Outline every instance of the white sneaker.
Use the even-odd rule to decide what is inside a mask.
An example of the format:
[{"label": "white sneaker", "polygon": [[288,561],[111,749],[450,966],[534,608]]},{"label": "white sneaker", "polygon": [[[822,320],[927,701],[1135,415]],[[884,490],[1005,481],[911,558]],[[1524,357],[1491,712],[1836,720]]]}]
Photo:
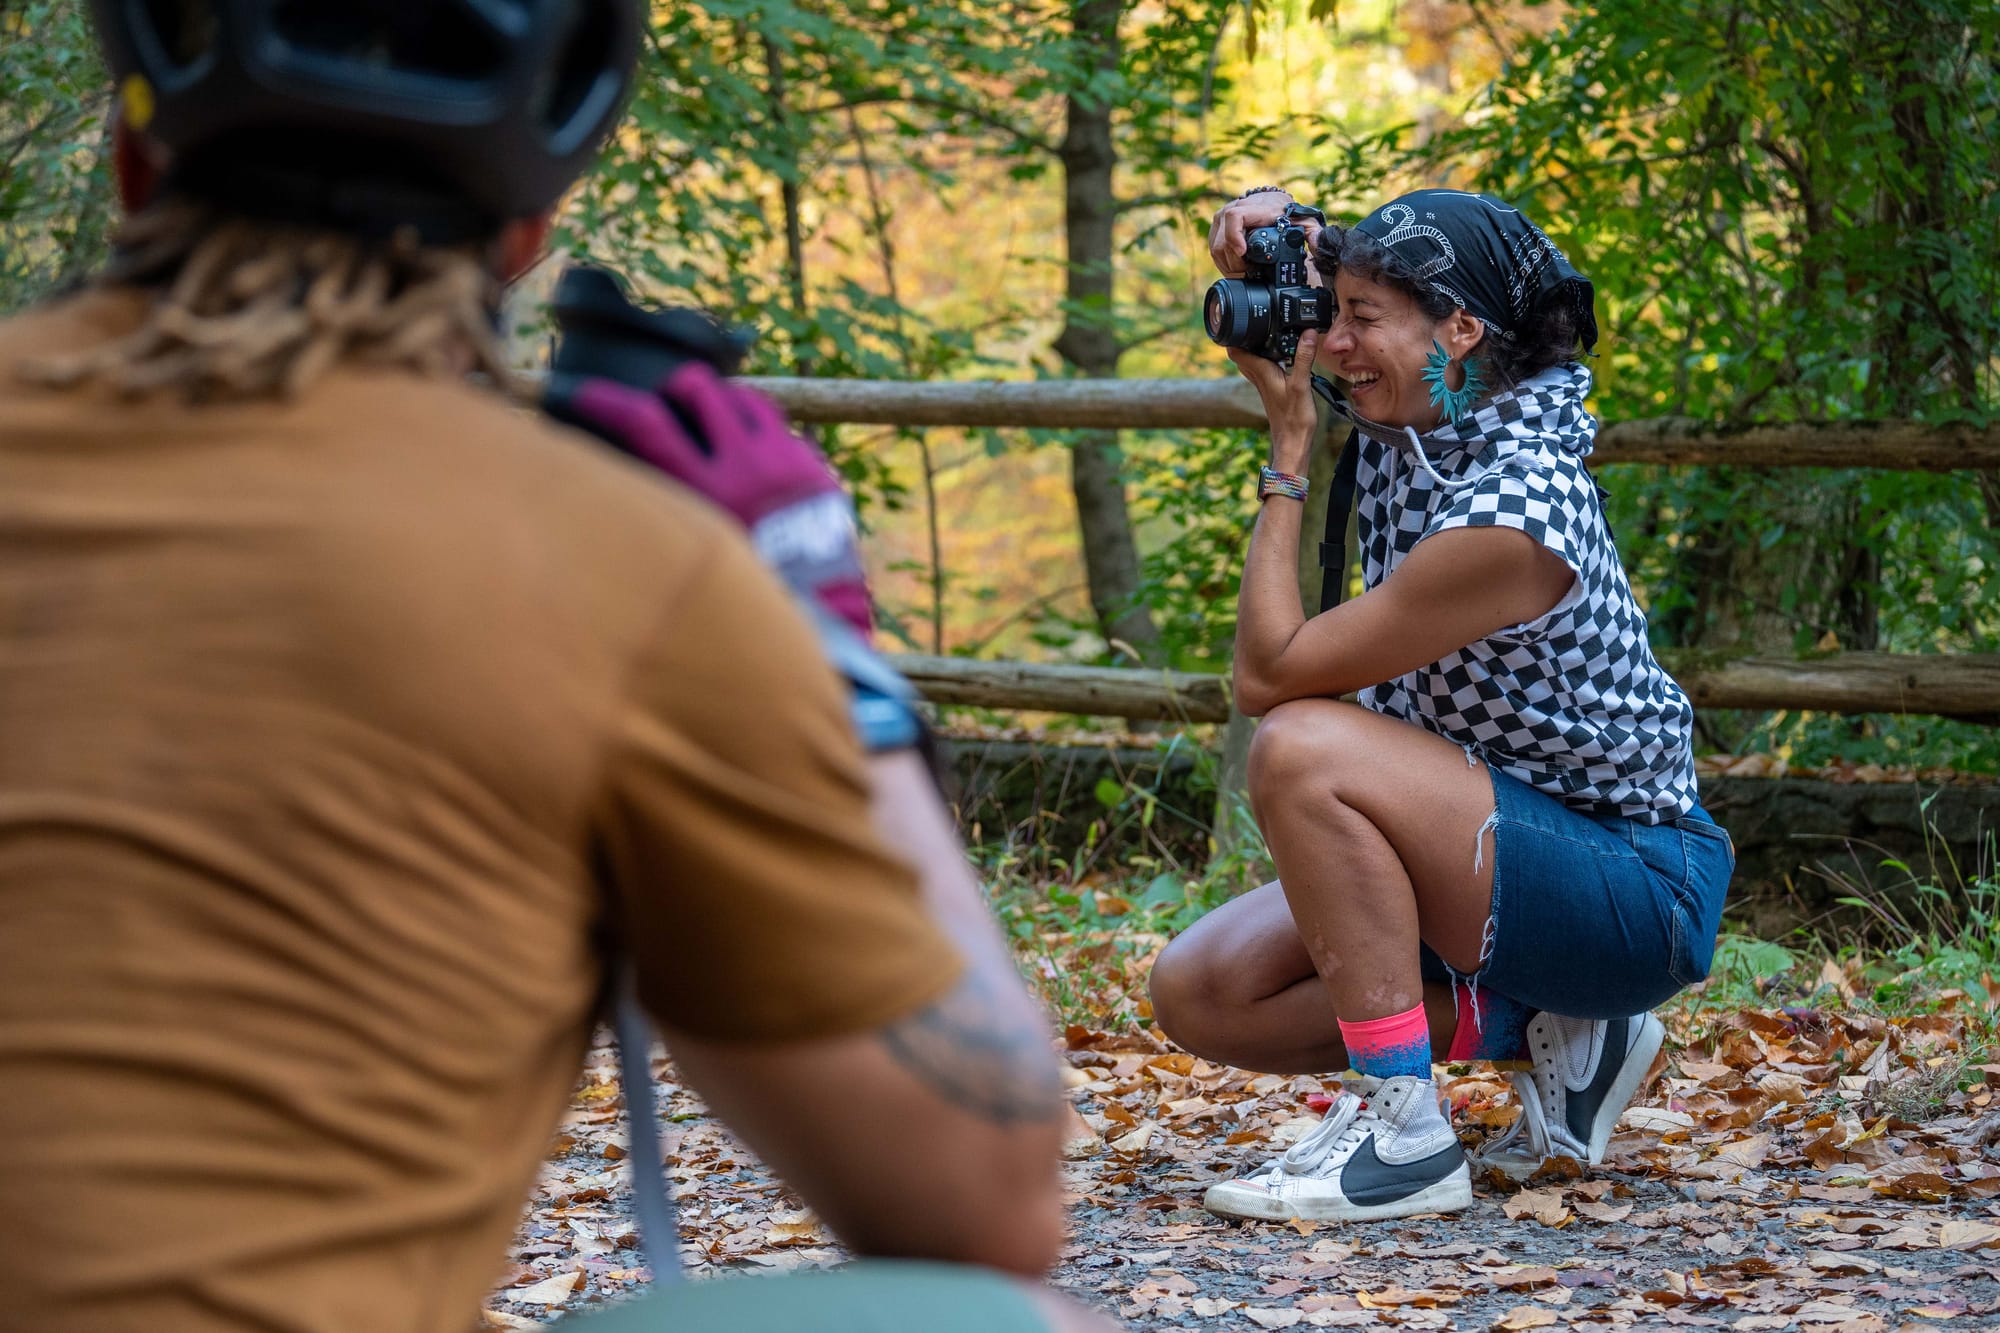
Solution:
[{"label": "white sneaker", "polygon": [[1221,1216],[1281,1220],[1373,1220],[1460,1209],[1472,1203],[1470,1175],[1461,1147],[1438,1105],[1435,1082],[1410,1076],[1381,1079],[1367,1099],[1345,1093],[1327,1112],[1319,1125],[1278,1159],[1238,1179],[1210,1186],[1204,1197],[1204,1208]]},{"label": "white sneaker", "polygon": [[1601,1163],[1615,1126],[1640,1089],[1664,1039],[1664,1027],[1652,1013],[1611,1020],[1581,1020],[1543,1012],[1531,1019],[1526,1028],[1533,1071],[1510,1074],[1523,1114],[1505,1134],[1474,1156],[1475,1164],[1518,1178],[1532,1174],[1549,1156],[1568,1155],[1590,1165]]}]

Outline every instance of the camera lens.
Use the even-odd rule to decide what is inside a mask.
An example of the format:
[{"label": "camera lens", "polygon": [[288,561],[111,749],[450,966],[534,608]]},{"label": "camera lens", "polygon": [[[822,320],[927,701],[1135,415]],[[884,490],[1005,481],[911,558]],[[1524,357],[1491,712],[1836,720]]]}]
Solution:
[{"label": "camera lens", "polygon": [[1219,343],[1224,341],[1225,330],[1229,327],[1229,312],[1226,294],[1219,290],[1219,283],[1211,287],[1204,300],[1204,322],[1210,339]]},{"label": "camera lens", "polygon": [[1213,342],[1226,347],[1247,347],[1261,345],[1269,335],[1272,295],[1272,288],[1235,279],[1221,279],[1212,284],[1205,298],[1203,315],[1206,331]]}]

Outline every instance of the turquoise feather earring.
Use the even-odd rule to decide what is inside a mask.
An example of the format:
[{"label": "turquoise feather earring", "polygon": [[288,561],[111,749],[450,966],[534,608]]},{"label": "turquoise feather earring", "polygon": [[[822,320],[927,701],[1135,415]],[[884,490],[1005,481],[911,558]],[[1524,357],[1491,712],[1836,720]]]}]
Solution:
[{"label": "turquoise feather earring", "polygon": [[1434,339],[1432,353],[1427,355],[1422,377],[1429,386],[1430,403],[1441,410],[1449,423],[1457,423],[1486,390],[1477,358],[1468,357],[1462,362],[1463,379],[1459,389],[1449,387],[1447,376],[1451,360],[1439,342]]}]

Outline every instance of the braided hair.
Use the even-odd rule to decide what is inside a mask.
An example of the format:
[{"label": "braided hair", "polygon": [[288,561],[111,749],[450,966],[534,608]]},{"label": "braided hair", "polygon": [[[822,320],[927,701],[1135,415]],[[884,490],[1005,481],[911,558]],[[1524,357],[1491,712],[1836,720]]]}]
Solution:
[{"label": "braided hair", "polygon": [[168,198],[134,216],[120,229],[112,261],[91,281],[95,287],[134,286],[153,293],[141,326],[125,336],[72,355],[31,362],[20,369],[28,380],[59,388],[99,382],[128,397],[167,389],[201,401],[298,395],[336,363],[348,359],[444,378],[479,369],[503,386],[508,378],[494,324],[499,292],[479,246],[424,247],[407,231],[384,243],[324,230],[244,220],[190,199]]}]

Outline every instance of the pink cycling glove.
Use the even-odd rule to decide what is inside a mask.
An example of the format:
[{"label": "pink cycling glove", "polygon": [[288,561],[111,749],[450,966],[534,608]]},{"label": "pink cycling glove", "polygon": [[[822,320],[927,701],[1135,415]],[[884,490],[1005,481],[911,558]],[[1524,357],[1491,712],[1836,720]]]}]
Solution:
[{"label": "pink cycling glove", "polygon": [[666,376],[655,395],[607,378],[576,378],[550,388],[558,415],[592,430],[728,511],[745,527],[762,558],[796,590],[813,598],[869,641],[873,627],[852,502],[818,448],[792,429],[779,406],[753,389],[725,380],[703,362],[688,362]]}]

